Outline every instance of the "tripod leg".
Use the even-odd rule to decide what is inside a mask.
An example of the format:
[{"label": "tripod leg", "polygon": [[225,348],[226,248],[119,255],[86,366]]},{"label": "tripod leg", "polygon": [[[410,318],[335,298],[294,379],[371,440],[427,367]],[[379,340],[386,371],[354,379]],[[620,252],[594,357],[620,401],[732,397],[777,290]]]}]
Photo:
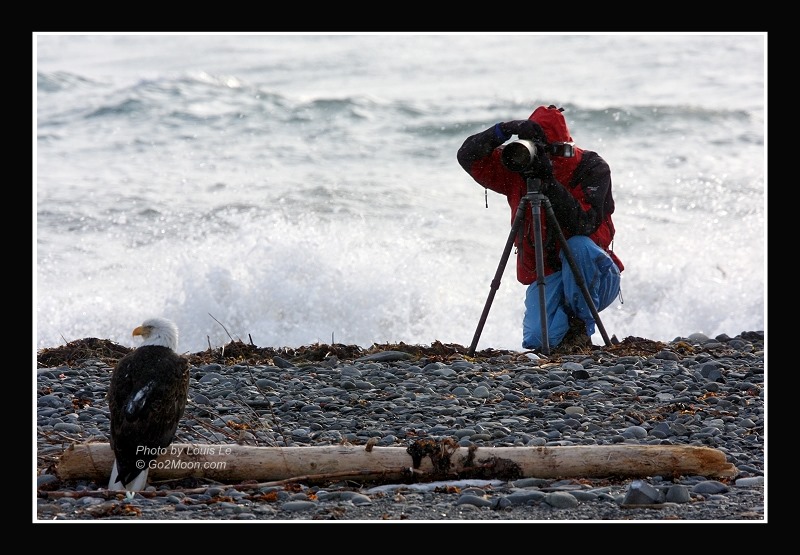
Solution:
[{"label": "tripod leg", "polygon": [[494,277],[491,283],[490,292],[486,302],[471,344],[467,355],[474,356],[475,351],[492,303],[497,290],[499,289],[501,279],[517,234],[521,230],[524,219],[525,210],[528,204],[528,199],[523,197],[517,209],[507,241]]},{"label": "tripod leg", "polygon": [[544,268],[543,241],[541,227],[541,195],[535,195],[532,205],[533,222],[534,230],[534,241],[536,257],[536,266],[540,313],[542,341],[542,353],[546,355],[550,355],[548,320]]},{"label": "tripod leg", "polygon": [[575,277],[577,283],[592,314],[606,346],[610,346],[611,342],[603,325],[596,307],[587,286],[581,270],[576,263],[559,224],[549,199],[545,197],[544,202],[547,214],[549,217],[548,223],[552,224],[556,231],[560,244]]}]

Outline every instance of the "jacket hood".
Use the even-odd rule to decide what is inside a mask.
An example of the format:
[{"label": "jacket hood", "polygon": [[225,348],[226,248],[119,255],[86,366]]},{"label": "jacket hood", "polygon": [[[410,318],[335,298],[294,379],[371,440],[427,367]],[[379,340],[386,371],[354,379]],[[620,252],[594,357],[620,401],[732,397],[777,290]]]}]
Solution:
[{"label": "jacket hood", "polygon": [[572,138],[569,132],[566,121],[560,109],[553,105],[547,107],[540,106],[534,110],[528,119],[534,121],[540,125],[544,131],[548,143],[559,142],[572,142]]},{"label": "jacket hood", "polygon": [[[553,105],[537,107],[529,118],[541,126],[544,132],[548,143],[561,142],[574,142],[569,132],[566,121],[560,109]],[[566,186],[570,183],[573,174],[582,158],[583,150],[577,147],[574,148],[575,156],[569,157],[551,156],[554,176],[560,183]]]}]

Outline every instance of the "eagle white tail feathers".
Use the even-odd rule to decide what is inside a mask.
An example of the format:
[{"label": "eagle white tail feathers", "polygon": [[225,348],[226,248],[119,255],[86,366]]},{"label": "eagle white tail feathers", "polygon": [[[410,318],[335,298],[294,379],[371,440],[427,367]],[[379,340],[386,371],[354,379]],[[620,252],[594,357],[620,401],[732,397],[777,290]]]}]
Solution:
[{"label": "eagle white tail feathers", "polygon": [[150,470],[146,468],[142,471],[129,483],[127,485],[118,480],[118,473],[117,462],[115,458],[112,468],[108,489],[111,490],[135,492],[144,490],[147,486],[148,480],[148,472]]}]

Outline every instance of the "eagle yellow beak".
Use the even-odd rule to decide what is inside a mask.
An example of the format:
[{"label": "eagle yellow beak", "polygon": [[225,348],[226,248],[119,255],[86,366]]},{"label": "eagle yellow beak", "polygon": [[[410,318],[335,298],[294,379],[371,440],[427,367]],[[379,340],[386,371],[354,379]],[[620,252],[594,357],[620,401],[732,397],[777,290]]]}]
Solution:
[{"label": "eagle yellow beak", "polygon": [[144,336],[145,334],[145,328],[142,326],[138,326],[133,330],[132,335],[133,336]]}]

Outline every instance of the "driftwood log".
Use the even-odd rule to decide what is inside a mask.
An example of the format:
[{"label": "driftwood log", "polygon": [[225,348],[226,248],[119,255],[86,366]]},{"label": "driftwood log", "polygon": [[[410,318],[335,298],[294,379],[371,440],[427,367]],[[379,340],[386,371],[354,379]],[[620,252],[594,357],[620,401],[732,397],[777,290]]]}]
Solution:
[{"label": "driftwood log", "polygon": [[[421,482],[456,478],[517,479],[525,477],[548,478],[587,478],[698,475],[710,477],[732,477],[737,469],[727,461],[724,452],[712,448],[680,445],[611,445],[532,447],[461,447],[452,440],[430,440],[424,439],[406,447],[347,446],[288,447],[260,447],[212,444],[174,444],[164,449],[151,466],[149,480],[181,479],[189,477],[204,478],[226,483],[253,481],[277,481],[302,477],[309,481],[352,479],[371,482],[412,481]],[[64,451],[56,468],[56,473],[61,480],[79,479],[108,480],[114,456],[108,443],[73,444]]]}]

